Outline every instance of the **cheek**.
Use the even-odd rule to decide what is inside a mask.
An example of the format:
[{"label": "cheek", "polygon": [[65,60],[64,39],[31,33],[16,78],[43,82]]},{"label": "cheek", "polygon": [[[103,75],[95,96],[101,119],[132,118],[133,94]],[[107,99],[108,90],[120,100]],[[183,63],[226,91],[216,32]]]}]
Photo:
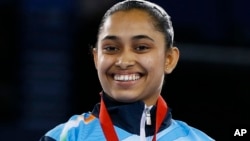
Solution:
[{"label": "cheek", "polygon": [[97,68],[99,72],[102,71],[103,71],[107,70],[112,63],[112,59],[104,56],[105,55],[98,55],[97,64]]},{"label": "cheek", "polygon": [[153,72],[163,70],[164,72],[164,63],[165,65],[164,61],[164,57],[156,56],[152,57],[154,56],[149,56],[147,57],[146,57],[141,60],[140,61],[143,67],[147,69],[147,71],[151,72],[151,71]]}]

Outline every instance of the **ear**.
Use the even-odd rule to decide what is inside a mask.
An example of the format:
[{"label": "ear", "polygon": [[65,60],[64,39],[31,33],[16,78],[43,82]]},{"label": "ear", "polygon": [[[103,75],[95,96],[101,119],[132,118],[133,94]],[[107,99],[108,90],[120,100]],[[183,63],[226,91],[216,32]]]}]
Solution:
[{"label": "ear", "polygon": [[98,57],[97,52],[97,48],[93,48],[92,51],[93,58],[95,65],[96,70],[97,68],[97,62],[98,58],[97,60]]},{"label": "ear", "polygon": [[179,59],[179,49],[176,47],[171,47],[171,49],[170,47],[166,53],[166,57],[165,60],[166,58],[165,65],[165,73],[168,74],[169,74],[173,71],[177,64]]}]

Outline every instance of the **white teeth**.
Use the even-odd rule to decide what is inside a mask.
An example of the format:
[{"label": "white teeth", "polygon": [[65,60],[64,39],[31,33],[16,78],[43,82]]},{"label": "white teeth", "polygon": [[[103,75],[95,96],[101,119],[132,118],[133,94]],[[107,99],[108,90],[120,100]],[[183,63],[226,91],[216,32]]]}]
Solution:
[{"label": "white teeth", "polygon": [[114,76],[114,80],[121,81],[132,81],[137,80],[141,77],[140,76],[139,74],[133,74],[123,75],[115,74]]}]

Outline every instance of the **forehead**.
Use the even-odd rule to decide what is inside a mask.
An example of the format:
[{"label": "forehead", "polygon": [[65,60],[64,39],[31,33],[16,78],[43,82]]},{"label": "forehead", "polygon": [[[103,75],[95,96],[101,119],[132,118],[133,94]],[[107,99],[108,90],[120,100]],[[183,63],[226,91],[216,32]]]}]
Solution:
[{"label": "forehead", "polygon": [[149,16],[145,11],[134,9],[126,11],[120,11],[116,12],[109,16],[104,24],[104,26],[108,26],[108,25],[112,24],[112,26],[118,26],[124,23],[129,24],[129,26],[135,25],[137,24],[148,23],[152,23],[150,22],[150,18]]},{"label": "forehead", "polygon": [[148,13],[142,10],[134,9],[126,11],[119,11],[112,14],[111,16],[107,17],[106,21],[104,22],[101,34],[119,34],[124,36],[130,34],[163,34],[159,32],[158,32],[153,25],[153,23],[152,19]]},{"label": "forehead", "polygon": [[110,38],[107,37],[112,37],[112,39],[119,39],[119,42],[124,44],[129,43],[129,44],[133,42],[134,41],[138,41],[136,37],[146,37],[154,42],[155,46],[159,46],[159,47],[164,49],[165,47],[165,37],[163,33],[155,29],[151,20],[150,16],[146,12],[138,10],[132,11],[120,11],[113,14],[107,18],[103,25],[103,27],[98,36],[97,46],[98,45],[99,46],[106,41],[110,41]]},{"label": "forehead", "polygon": [[115,12],[108,17],[114,19],[116,18],[121,19],[125,19],[129,20],[127,19],[146,20],[150,20],[151,18],[149,16],[148,12],[142,9],[132,9],[128,10],[123,10]]}]

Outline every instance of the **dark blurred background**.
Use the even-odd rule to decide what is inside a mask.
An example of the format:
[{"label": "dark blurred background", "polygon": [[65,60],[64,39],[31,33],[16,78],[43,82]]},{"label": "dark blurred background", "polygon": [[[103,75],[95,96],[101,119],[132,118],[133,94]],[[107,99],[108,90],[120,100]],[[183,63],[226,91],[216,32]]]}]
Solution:
[{"label": "dark blurred background", "polygon": [[[97,30],[100,19],[109,6],[113,4],[119,0],[0,0],[0,98],[0,141],[28,140],[29,141],[38,140],[44,133],[60,123],[67,121],[71,115],[91,111],[95,103],[99,102],[99,94],[101,90],[89,49],[90,45],[95,44]],[[165,8],[172,18],[175,31],[175,42],[181,52],[180,61],[174,72],[168,76],[162,94],[173,111],[173,118],[185,121],[189,124],[202,130],[217,140],[229,140],[232,136],[231,130],[237,127],[250,126],[249,111],[250,77],[250,13],[249,8],[250,2],[245,0],[152,0]]]}]

